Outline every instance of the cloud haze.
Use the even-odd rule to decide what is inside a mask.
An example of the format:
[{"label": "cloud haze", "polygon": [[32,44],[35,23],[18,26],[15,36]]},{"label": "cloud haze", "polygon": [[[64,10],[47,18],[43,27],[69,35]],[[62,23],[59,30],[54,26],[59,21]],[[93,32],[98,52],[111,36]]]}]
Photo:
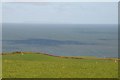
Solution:
[{"label": "cloud haze", "polygon": [[29,3],[3,3],[3,22],[8,23],[29,23],[52,24],[117,24],[118,17],[117,8],[118,8],[117,3],[113,2],[71,2],[73,3],[67,2],[49,2],[31,3],[27,2]]}]

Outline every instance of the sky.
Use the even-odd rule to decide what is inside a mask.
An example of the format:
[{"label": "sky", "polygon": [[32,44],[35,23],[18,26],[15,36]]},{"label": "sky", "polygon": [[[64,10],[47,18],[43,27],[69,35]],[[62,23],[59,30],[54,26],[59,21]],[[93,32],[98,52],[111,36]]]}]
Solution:
[{"label": "sky", "polygon": [[2,16],[3,22],[4,23],[29,23],[46,24],[117,24],[118,22],[118,7],[117,2],[20,2],[22,3],[16,2],[6,2],[8,3],[3,3],[2,6],[3,18]]},{"label": "sky", "polygon": [[119,0],[1,0],[1,2],[119,2]]}]

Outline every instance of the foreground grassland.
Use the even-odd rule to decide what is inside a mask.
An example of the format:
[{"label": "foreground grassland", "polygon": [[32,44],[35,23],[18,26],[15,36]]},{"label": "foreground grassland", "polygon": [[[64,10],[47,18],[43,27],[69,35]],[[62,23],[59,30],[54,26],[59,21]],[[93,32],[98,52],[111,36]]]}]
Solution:
[{"label": "foreground grassland", "polygon": [[2,59],[3,65],[3,78],[117,78],[118,76],[118,63],[115,63],[114,60],[100,59],[90,59],[92,58],[81,59],[83,58],[79,59],[66,58],[60,57],[55,57],[42,54],[37,54],[32,53],[28,54],[23,54],[25,55],[17,54],[11,54],[3,55],[3,61]]},{"label": "foreground grassland", "polygon": [[0,55],[0,80],[2,77],[2,55]]}]

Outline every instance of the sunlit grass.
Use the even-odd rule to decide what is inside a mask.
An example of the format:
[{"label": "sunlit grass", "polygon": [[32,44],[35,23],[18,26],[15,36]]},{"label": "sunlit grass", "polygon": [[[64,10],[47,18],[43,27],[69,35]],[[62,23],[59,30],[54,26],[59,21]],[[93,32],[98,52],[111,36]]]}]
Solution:
[{"label": "sunlit grass", "polygon": [[59,57],[55,57],[41,54],[23,54],[25,55],[17,54],[12,54],[10,55],[3,55],[3,78],[117,78],[118,76],[118,63],[116,63],[112,60],[104,60],[86,59],[71,59],[69,58],[67,59]]},{"label": "sunlit grass", "polygon": [[2,55],[0,53],[0,80],[2,77]]}]

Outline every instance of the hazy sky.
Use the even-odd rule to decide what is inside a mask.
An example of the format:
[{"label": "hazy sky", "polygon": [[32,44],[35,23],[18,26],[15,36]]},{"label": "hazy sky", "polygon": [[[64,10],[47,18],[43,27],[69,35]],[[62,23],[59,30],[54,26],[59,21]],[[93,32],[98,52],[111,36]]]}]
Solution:
[{"label": "hazy sky", "polygon": [[8,23],[29,23],[52,24],[117,24],[118,18],[118,7],[117,2],[39,2],[35,3],[31,2],[32,3],[28,2],[30,3],[3,3],[2,10],[3,8],[3,22]]}]

